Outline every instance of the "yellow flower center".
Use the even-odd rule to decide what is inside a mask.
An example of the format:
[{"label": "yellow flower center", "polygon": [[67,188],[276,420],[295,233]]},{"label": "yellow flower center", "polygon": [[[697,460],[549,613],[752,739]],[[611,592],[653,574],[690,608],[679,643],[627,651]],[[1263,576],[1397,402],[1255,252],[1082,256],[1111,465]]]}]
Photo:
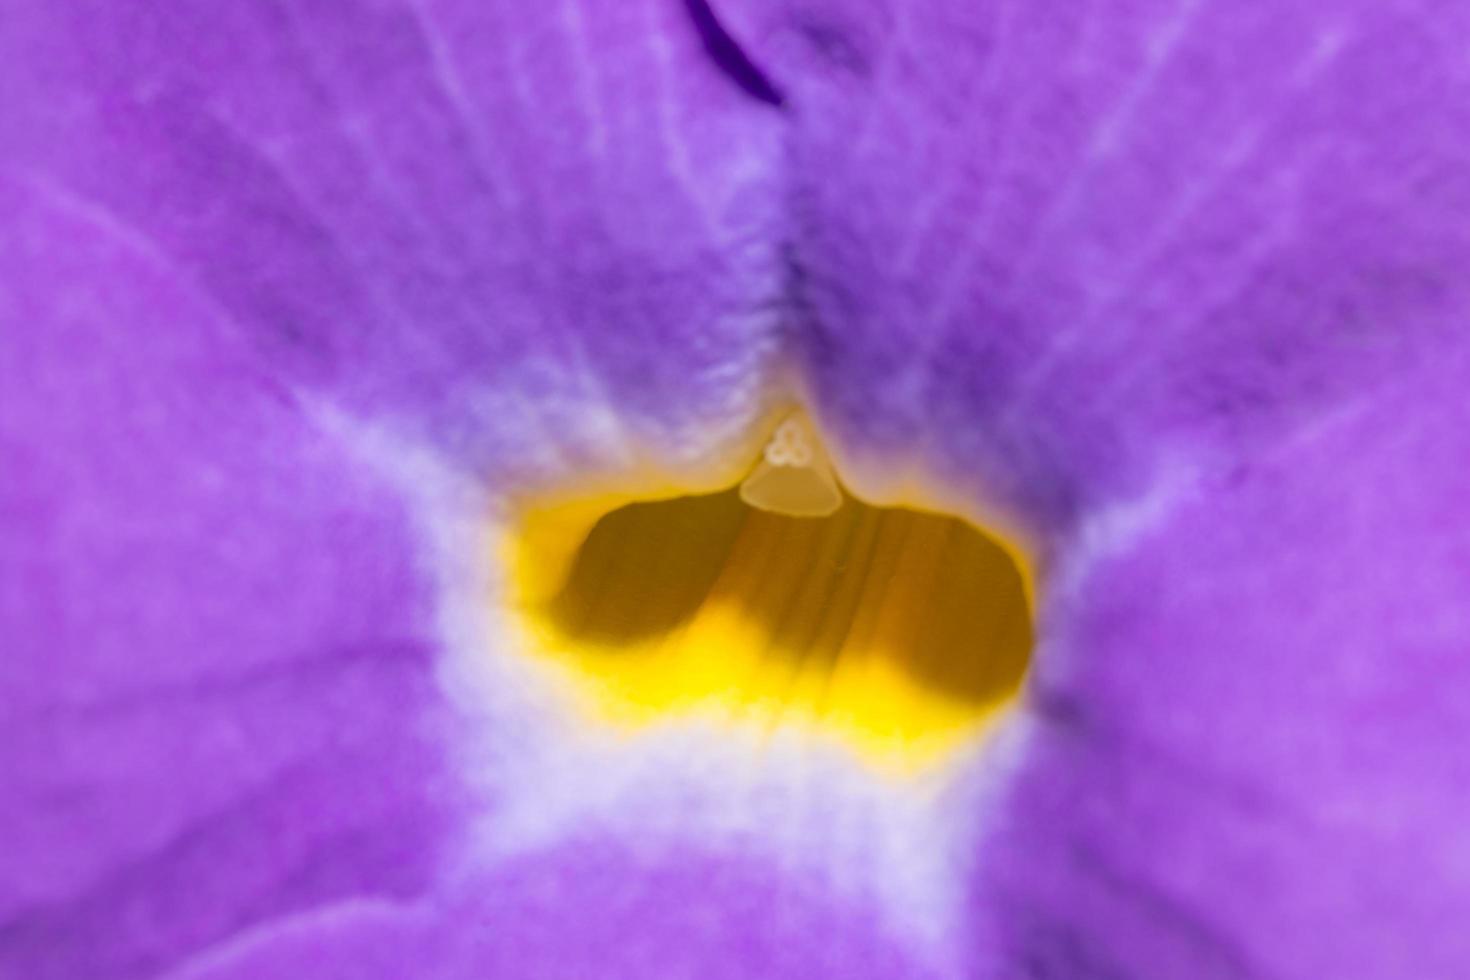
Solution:
[{"label": "yellow flower center", "polygon": [[1028,584],[1019,553],[957,517],[898,507],[875,507],[843,494],[810,424],[799,418],[784,423],[743,485],[716,493],[635,503],[612,495],[525,509],[513,534],[510,559],[518,611],[535,654],[565,671],[585,708],[605,723],[633,729],[677,716],[701,715],[762,730],[795,725],[831,735],[886,771],[914,772],[983,731],[1018,693],[1033,643]]}]

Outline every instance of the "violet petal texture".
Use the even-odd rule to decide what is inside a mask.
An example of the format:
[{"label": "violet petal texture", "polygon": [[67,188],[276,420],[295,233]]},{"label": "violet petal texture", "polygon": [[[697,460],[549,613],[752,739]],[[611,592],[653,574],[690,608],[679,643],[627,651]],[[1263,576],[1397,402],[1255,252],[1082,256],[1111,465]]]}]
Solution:
[{"label": "violet petal texture", "polygon": [[[345,977],[1401,978],[1470,976],[1470,659],[1470,110],[1470,7],[1459,0],[910,0],[181,0],[10,0],[0,28],[0,979],[87,980]],[[925,780],[893,783],[800,738],[752,754],[737,737],[675,725],[626,740],[566,718],[505,616],[497,538],[516,495],[636,471],[688,474],[745,446],[774,392],[796,378],[854,490],[881,497],[894,473],[917,473],[1025,532],[1039,572],[1033,672],[1002,728]]]}]

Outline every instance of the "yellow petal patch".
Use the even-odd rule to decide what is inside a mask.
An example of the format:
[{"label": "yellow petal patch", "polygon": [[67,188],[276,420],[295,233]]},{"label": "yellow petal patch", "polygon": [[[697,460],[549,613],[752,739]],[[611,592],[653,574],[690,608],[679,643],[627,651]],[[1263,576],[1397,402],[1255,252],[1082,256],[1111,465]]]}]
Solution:
[{"label": "yellow petal patch", "polygon": [[[878,508],[839,492],[829,505],[808,508],[810,487],[756,487],[758,508],[749,505],[751,479],[742,487],[711,494],[641,502],[608,496],[525,510],[512,538],[511,563],[515,602],[535,654],[564,671],[587,710],[604,723],[629,728],[694,714],[762,730],[796,725],[832,735],[887,772],[915,772],[981,732],[1016,696],[1026,670],[1033,637],[1025,572],[1009,548],[956,517],[896,507]],[[775,492],[777,506],[766,507],[761,495]],[[818,511],[827,517],[789,516]]]}]

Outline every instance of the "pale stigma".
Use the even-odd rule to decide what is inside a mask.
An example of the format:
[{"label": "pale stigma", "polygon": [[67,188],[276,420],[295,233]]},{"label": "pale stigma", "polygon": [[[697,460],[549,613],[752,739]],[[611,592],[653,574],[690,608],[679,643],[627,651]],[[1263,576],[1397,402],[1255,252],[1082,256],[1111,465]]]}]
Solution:
[{"label": "pale stigma", "polygon": [[797,413],[786,418],[778,427],[767,445],[757,466],[740,485],[739,495],[746,504],[768,512],[795,517],[823,517],[831,515],[842,506],[843,496],[830,461],[813,428],[801,414]]}]

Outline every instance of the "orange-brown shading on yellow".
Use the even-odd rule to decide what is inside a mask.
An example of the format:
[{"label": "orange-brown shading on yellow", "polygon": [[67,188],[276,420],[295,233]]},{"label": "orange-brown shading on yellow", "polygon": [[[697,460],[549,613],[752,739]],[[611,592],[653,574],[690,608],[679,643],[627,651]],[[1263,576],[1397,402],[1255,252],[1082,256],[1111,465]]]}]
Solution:
[{"label": "orange-brown shading on yellow", "polygon": [[611,496],[526,510],[511,542],[515,601],[536,653],[562,666],[594,714],[607,723],[631,727],[694,713],[763,730],[794,725],[828,733],[887,771],[914,772],[983,730],[1016,695],[1027,668],[1033,633],[1024,573],[1004,546],[956,517],[901,508],[876,508],[847,495],[829,517],[793,517],[750,507],[734,487],[724,492],[633,503]]}]

